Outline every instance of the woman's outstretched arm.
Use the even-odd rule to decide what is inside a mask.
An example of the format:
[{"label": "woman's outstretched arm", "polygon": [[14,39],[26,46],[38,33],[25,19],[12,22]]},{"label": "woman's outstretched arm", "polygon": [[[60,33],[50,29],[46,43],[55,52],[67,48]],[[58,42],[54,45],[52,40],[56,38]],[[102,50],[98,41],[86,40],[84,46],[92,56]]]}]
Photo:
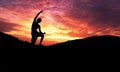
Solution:
[{"label": "woman's outstretched arm", "polygon": [[34,23],[41,12],[42,14],[43,10],[42,10],[39,12],[38,13],[35,17],[33,21]]}]

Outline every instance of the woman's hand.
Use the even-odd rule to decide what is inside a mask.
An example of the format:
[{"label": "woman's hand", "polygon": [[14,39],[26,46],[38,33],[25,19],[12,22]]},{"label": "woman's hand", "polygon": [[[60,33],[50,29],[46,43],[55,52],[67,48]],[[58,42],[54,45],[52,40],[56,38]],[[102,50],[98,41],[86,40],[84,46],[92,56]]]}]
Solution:
[{"label": "woman's hand", "polygon": [[44,11],[42,10],[39,12],[42,13]]}]

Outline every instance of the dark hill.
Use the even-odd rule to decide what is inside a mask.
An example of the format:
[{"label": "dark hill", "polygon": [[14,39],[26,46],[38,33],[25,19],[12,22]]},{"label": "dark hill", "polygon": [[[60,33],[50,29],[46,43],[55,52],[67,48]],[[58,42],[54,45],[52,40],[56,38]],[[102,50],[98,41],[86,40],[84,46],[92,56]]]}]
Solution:
[{"label": "dark hill", "polygon": [[[106,57],[107,58],[111,58],[107,60],[106,59],[105,64],[106,62],[110,63],[107,65],[111,64],[112,60],[111,59],[116,59],[112,62],[117,62],[115,61],[118,60],[113,57],[119,58],[120,39],[120,37],[112,36],[95,36],[83,39],[74,40],[61,43],[53,45],[47,47],[41,46],[34,46],[27,42],[19,40],[19,39],[14,37],[7,34],[1,33],[0,31],[0,47],[1,49],[5,49],[6,50],[1,52],[3,52],[2,54],[4,58],[0,58],[3,59],[4,59],[5,62],[8,66],[8,70],[13,72],[14,70],[15,72],[20,70],[23,71],[24,70],[28,71],[28,70],[32,71],[37,70],[42,70],[39,68],[43,67],[45,67],[46,70],[46,66],[54,68],[60,66],[65,66],[66,69],[66,66],[66,65],[70,66],[71,66],[71,64],[71,63],[80,65],[82,63],[93,63],[89,65],[92,65],[96,60],[95,64],[100,62],[101,64],[101,61],[99,61],[97,62],[96,56],[97,58],[98,56],[98,61],[102,57],[102,61],[104,61]],[[107,61],[111,60],[110,62]],[[69,64],[66,64],[66,63],[67,62]],[[72,66],[76,66],[74,65],[72,65]],[[82,60],[84,61],[79,61]],[[54,66],[56,67],[51,67]],[[118,63],[114,63],[116,64]],[[104,65],[103,63],[102,65]],[[40,61],[41,60],[43,61]],[[41,64],[41,67],[40,66]],[[61,67],[60,68],[61,70]]]},{"label": "dark hill", "polygon": [[35,49],[40,48],[38,49],[42,48],[46,48],[43,46],[39,46],[31,45],[29,42],[20,40],[17,38],[7,34],[5,34],[1,32],[0,33],[0,48],[3,49],[33,49],[34,48]]},{"label": "dark hill", "polygon": [[100,50],[111,49],[119,49],[120,47],[120,37],[107,35],[108,36],[96,36],[90,37],[83,39],[79,39],[65,42],[57,44],[50,46],[49,47],[49,48],[53,48],[56,49],[54,48],[62,49],[60,48],[65,49],[85,49],[89,50],[94,49],[95,50],[96,49]]},{"label": "dark hill", "polygon": [[19,40],[19,39],[7,34],[1,33],[0,31],[0,48],[7,49],[5,48],[10,49],[44,49],[51,50],[55,50],[59,49],[57,50],[63,49],[61,50],[66,49],[66,50],[71,49],[85,49],[90,50],[94,49],[95,51],[95,49],[102,50],[109,49],[113,49],[115,50],[120,48],[120,37],[114,36],[109,36],[111,35],[105,36],[96,36],[90,37],[83,39],[81,39],[73,40],[61,43],[53,45],[47,47],[43,46],[34,46],[29,43],[28,42]]}]

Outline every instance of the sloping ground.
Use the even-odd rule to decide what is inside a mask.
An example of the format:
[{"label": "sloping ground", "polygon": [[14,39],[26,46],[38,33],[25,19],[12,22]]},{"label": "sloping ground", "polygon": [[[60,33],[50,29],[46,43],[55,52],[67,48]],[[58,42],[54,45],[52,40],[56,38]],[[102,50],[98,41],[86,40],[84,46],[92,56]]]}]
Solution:
[{"label": "sloping ground", "polygon": [[3,49],[27,49],[40,48],[44,48],[44,46],[39,46],[41,47],[33,45],[32,45],[26,41],[19,40],[19,39],[10,35],[6,34],[0,32],[0,48]]},{"label": "sloping ground", "polygon": [[[89,62],[91,63],[90,66],[94,63],[100,65],[97,63],[103,63],[102,66],[104,65],[103,61],[104,62],[106,63],[107,61],[109,66],[110,64],[111,66],[111,62],[115,62],[113,63],[116,64],[119,62],[119,55],[120,41],[120,37],[112,36],[95,36],[83,39],[74,40],[61,43],[53,45],[47,47],[41,46],[34,46],[27,42],[22,41],[17,38],[14,37],[0,32],[0,47],[1,49],[5,49],[6,50],[1,52],[3,52],[2,54],[4,61],[2,61],[4,64],[4,66],[6,62],[6,66],[8,69],[8,71],[16,72],[21,71],[31,71],[35,72],[35,70],[37,71],[43,69],[40,67],[45,67],[44,71],[45,70],[51,67],[54,69],[58,68],[59,65],[61,70],[61,66],[65,66],[64,68],[66,68],[66,64],[71,67],[71,65],[71,63],[76,64],[78,64],[77,66],[81,65],[82,62],[84,66],[86,62],[89,63]],[[104,61],[106,58],[110,58],[105,61]],[[114,60],[114,61],[112,60],[113,58]],[[74,65],[72,65],[72,66],[76,66]],[[48,67],[48,68],[46,67],[47,65]],[[104,54],[103,52],[104,50]],[[100,61],[98,61],[99,59]],[[81,63],[79,64],[77,63]],[[114,64],[113,66],[115,66]],[[106,68],[106,65],[105,66]]]},{"label": "sloping ground", "polygon": [[119,49],[120,47],[120,37],[114,36],[92,36],[94,37],[89,37],[84,39],[80,39],[71,41],[68,41],[63,43],[57,44],[50,46],[48,47],[51,48],[55,48],[53,49],[57,48],[62,49],[60,48],[67,49],[90,49],[88,50],[93,49],[104,49],[102,50],[107,49]]},{"label": "sloping ground", "polygon": [[47,47],[43,46],[39,46],[31,45],[30,43],[23,41],[19,40],[19,39],[14,37],[7,34],[1,33],[0,31],[0,48],[15,49],[41,49],[52,50],[67,49],[65,50],[70,49],[85,49],[89,50],[96,49],[100,50],[111,49],[115,49],[113,50],[118,49],[120,48],[120,37],[114,36],[96,36],[90,37],[83,39],[74,40],[61,43],[53,45]]}]

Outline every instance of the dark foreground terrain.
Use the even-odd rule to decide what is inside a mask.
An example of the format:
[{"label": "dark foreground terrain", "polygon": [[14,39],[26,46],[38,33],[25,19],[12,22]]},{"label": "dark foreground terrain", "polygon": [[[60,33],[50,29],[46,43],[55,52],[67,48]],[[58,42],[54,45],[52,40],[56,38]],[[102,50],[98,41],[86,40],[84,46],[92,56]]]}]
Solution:
[{"label": "dark foreground terrain", "polygon": [[[4,64],[1,66],[5,68],[4,71],[7,72],[36,72],[44,70],[45,71],[61,71],[70,70],[75,67],[76,68],[78,67],[78,69],[82,67],[79,67],[80,66],[84,67],[89,65],[90,68],[93,64],[94,65],[94,69],[93,70],[97,68],[97,67],[101,65],[106,68],[106,66],[107,64],[107,67],[119,66],[113,64],[118,64],[119,60],[120,48],[120,37],[114,36],[95,36],[83,39],[74,40],[61,43],[49,46],[48,47],[44,46],[31,45],[30,43],[23,41],[19,40],[19,39],[7,34],[1,33],[0,31],[0,47],[2,54],[3,57],[0,58],[4,61],[0,61]],[[83,70],[87,70],[87,67],[86,69]],[[106,64],[105,67],[104,64]],[[75,69],[72,70],[75,71]],[[99,70],[102,68],[98,69]]]},{"label": "dark foreground terrain", "polygon": [[71,49],[76,50],[74,49],[81,50],[85,49],[88,50],[106,50],[106,49],[108,50],[113,49],[111,50],[116,50],[120,48],[120,37],[114,36],[108,36],[110,35],[106,36],[96,36],[90,37],[83,39],[81,39],[73,40],[61,43],[49,46],[48,47],[44,46],[40,45],[42,46],[34,45],[32,45],[26,41],[22,41],[17,38],[14,37],[7,34],[1,33],[0,31],[0,48],[3,49],[26,49],[30,50],[28,49],[34,49],[32,50],[37,49],[41,50],[39,49],[48,50],[67,50]]},{"label": "dark foreground terrain", "polygon": [[93,53],[119,53],[120,49],[120,37],[107,35],[108,36],[94,36],[83,39],[80,39],[68,41],[61,43],[56,44],[49,46],[37,45],[33,45],[30,43],[26,41],[19,40],[19,39],[7,34],[5,34],[1,32],[0,33],[0,48],[4,50],[8,55],[13,53],[13,55],[18,54],[25,54],[29,53],[38,55],[40,54],[41,56],[41,54],[45,55],[49,55],[54,54],[52,55],[61,54],[59,55],[64,54],[74,54],[78,53],[79,56],[79,53],[84,53],[89,55],[89,52],[91,55],[91,53],[95,54]]}]

